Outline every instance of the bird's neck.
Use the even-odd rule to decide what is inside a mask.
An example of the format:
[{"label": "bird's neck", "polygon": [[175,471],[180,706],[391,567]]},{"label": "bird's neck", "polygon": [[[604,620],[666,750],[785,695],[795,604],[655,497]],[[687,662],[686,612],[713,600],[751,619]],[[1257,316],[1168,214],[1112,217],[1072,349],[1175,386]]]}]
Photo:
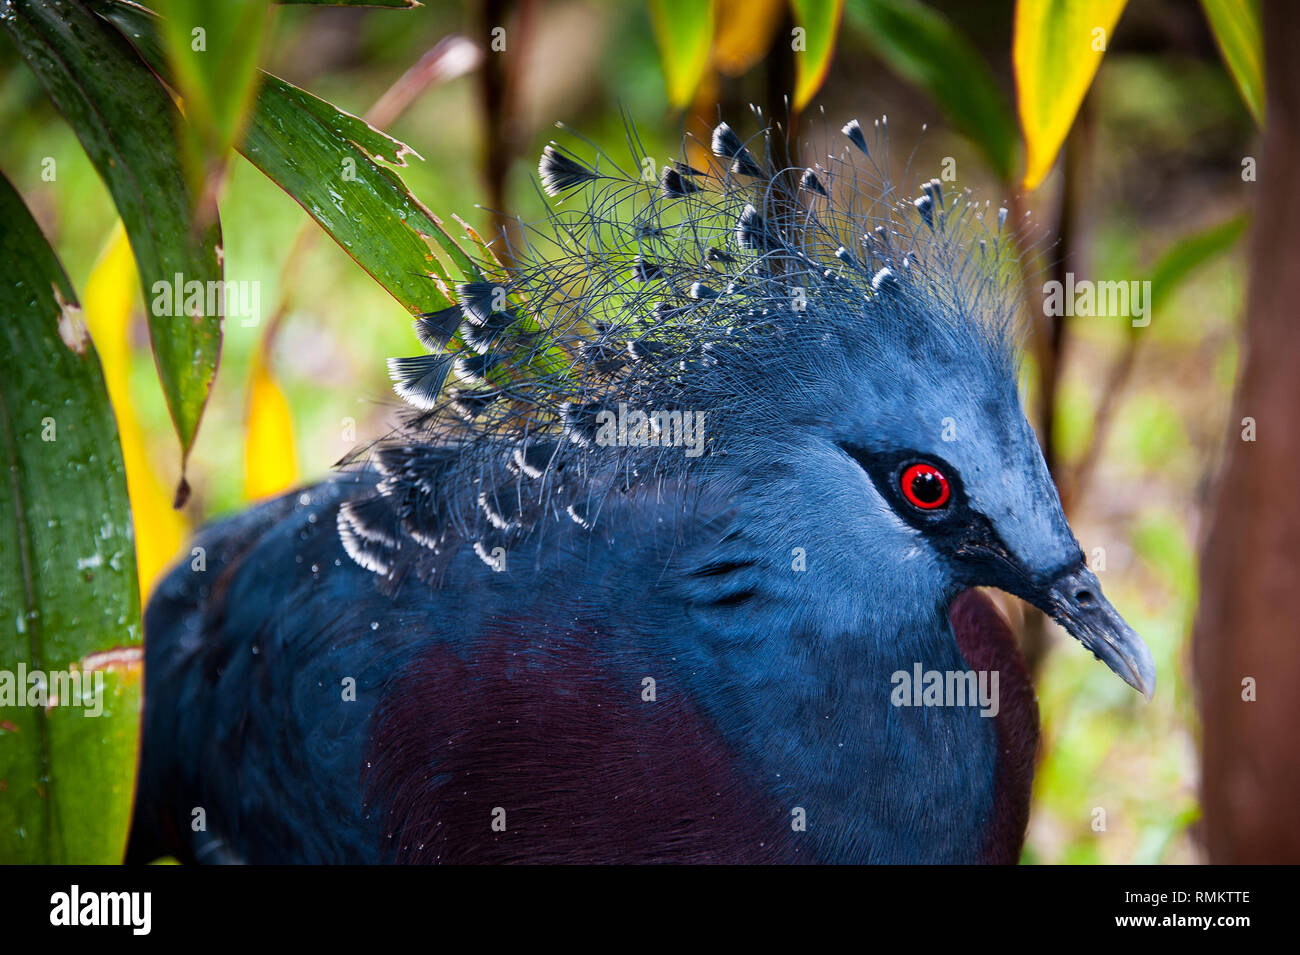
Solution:
[{"label": "bird's neck", "polygon": [[[947,689],[968,673],[943,603],[924,615],[902,610],[914,604],[898,600],[882,602],[869,617],[873,626],[837,624],[816,608],[767,606],[759,619],[737,611],[727,623],[714,620],[700,648],[702,656],[693,672],[699,698],[708,701],[723,734],[739,750],[775,803],[786,808],[793,828],[802,815],[805,828],[789,844],[808,846],[807,856],[825,861],[977,861],[991,820],[997,752],[993,713],[982,716],[978,697],[959,706]],[[982,686],[993,690],[991,674],[984,674]]]}]

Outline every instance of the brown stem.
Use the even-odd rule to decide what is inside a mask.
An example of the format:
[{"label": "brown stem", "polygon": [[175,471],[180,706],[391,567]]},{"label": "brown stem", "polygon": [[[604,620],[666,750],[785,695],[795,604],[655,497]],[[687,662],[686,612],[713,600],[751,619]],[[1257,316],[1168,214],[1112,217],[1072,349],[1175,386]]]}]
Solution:
[{"label": "brown stem", "polygon": [[387,129],[424,91],[478,69],[483,64],[484,54],[480,46],[461,34],[450,34],[436,43],[405,73],[381,95],[364,116],[366,122],[378,129]]},{"label": "brown stem", "polygon": [[508,262],[510,258],[509,248],[518,244],[520,238],[518,222],[509,214],[507,183],[509,170],[522,145],[518,109],[518,82],[523,73],[521,66],[535,10],[533,0],[485,0],[481,8],[481,29],[484,37],[489,37],[495,28],[505,28],[506,49],[488,50],[480,75],[480,93],[485,119],[482,165],[492,221],[485,237],[499,246],[498,256]]},{"label": "brown stem", "polygon": [[[1080,204],[1089,166],[1093,128],[1093,113],[1090,95],[1081,107],[1065,146],[1062,175],[1062,191],[1057,229],[1058,241],[1052,267],[1052,279],[1065,285],[1067,271],[1081,271],[1081,251]],[[1039,371],[1041,442],[1048,470],[1060,485],[1061,479],[1056,423],[1061,381],[1069,340],[1066,316],[1043,316],[1046,324],[1042,360]],[[1041,297],[1038,308],[1042,311]]]},{"label": "brown stem", "polygon": [[1300,41],[1300,6],[1288,0],[1266,0],[1262,8],[1267,107],[1249,263],[1250,272],[1240,368],[1233,408],[1225,436],[1227,454],[1200,550],[1201,591],[1192,643],[1202,738],[1201,799],[1209,861],[1215,864],[1279,864],[1300,861],[1300,735],[1295,731],[1300,722],[1300,656],[1296,639],[1295,600],[1300,571],[1300,497],[1291,490],[1289,478],[1300,455],[1300,322],[1296,322],[1296,302],[1300,300],[1300,192],[1294,184],[1295,157],[1300,153],[1300,62],[1294,52]]},{"label": "brown stem", "polygon": [[764,87],[764,108],[768,124],[780,124],[784,132],[783,142],[772,142],[778,167],[796,165],[798,152],[796,139],[799,117],[793,106],[793,94],[795,79],[795,55],[790,39],[794,23],[792,11],[786,7],[765,60]]}]

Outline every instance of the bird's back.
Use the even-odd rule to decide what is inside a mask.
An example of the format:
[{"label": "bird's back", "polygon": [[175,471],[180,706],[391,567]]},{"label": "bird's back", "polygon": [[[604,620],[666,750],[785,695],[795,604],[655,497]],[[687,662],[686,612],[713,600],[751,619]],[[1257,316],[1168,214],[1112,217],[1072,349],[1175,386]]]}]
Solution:
[{"label": "bird's back", "polygon": [[[147,688],[144,745],[130,860],[141,862],[168,853],[187,861],[737,861],[788,858],[765,831],[780,832],[780,809],[768,805],[704,713],[675,688],[667,662],[607,609],[623,575],[610,568],[608,589],[600,584],[601,555],[552,541],[537,548],[561,564],[547,578],[563,582],[562,565],[582,563],[585,578],[545,593],[535,586],[537,566],[495,572],[470,552],[437,582],[411,577],[377,590],[375,577],[349,560],[334,530],[338,505],[368,489],[365,478],[332,481],[273,501],[207,530],[160,586],[147,611]],[[626,592],[624,620],[634,619],[638,595]],[[658,693],[648,693],[643,679],[654,674],[662,684]]]}]

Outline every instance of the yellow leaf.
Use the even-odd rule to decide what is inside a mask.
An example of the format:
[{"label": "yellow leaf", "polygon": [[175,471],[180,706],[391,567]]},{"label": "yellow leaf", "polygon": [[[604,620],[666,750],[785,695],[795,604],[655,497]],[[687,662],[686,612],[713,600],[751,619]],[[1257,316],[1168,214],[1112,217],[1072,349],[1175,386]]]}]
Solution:
[{"label": "yellow leaf", "polygon": [[1016,81],[1020,119],[1026,145],[1026,168],[1022,186],[1026,191],[1036,188],[1050,171],[1098,67],[1126,0],[1017,0],[1013,45],[1013,66]]},{"label": "yellow leaf", "polygon": [[716,23],[712,55],[713,64],[724,76],[739,76],[761,62],[771,47],[774,33],[778,26],[786,6],[786,0],[714,0]]},{"label": "yellow leaf", "polygon": [[792,40],[801,44],[795,47],[796,82],[793,108],[797,112],[805,108],[821,87],[829,70],[844,6],[844,0],[792,0],[797,29],[803,31],[802,36]]},{"label": "yellow leaf", "polygon": [[251,500],[278,494],[292,487],[299,480],[291,415],[287,399],[266,366],[261,351],[257,351],[252,361],[248,396],[244,463],[245,481],[244,485],[245,497]]},{"label": "yellow leaf", "polygon": [[129,393],[131,354],[129,343],[129,323],[134,303],[139,301],[137,289],[138,274],[123,225],[117,222],[88,279],[83,300],[84,317],[100,359],[108,392],[115,415],[123,454],[134,529],[138,574],[141,598],[146,601],[154,582],[175,556],[188,531],[186,519],[171,506],[171,495],[153,470],[145,449],[144,435]]},{"label": "yellow leaf", "polygon": [[660,51],[670,103],[677,109],[689,105],[709,65],[711,44],[713,36],[713,4],[707,0],[650,0],[650,10],[652,25]]}]

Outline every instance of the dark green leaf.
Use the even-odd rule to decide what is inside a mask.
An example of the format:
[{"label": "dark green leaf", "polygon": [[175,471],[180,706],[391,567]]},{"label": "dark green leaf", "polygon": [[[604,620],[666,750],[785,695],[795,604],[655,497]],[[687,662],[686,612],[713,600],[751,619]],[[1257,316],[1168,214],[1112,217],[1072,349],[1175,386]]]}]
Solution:
[{"label": "dark green leaf", "polygon": [[421,236],[435,240],[463,278],[479,279],[479,270],[443,229],[440,221],[411,195],[397,174],[385,163],[403,167],[410,148],[311,94],[268,75],[241,152],[279,186],[289,193],[357,262],[407,308],[421,312],[446,304],[426,275],[442,269]]},{"label": "dark green leaf", "polygon": [[[0,175],[0,466],[0,621],[0,862],[116,863],[122,859],[132,797],[140,705],[140,616],[130,510],[117,431],[95,350],[84,333],[71,284],[15,189]],[[16,686],[19,667],[46,676],[46,687],[60,689],[58,706],[32,705],[30,679]],[[82,683],[80,697],[51,677],[75,672]],[[103,677],[102,691],[96,698],[92,670]],[[92,717],[98,698],[103,712]]]},{"label": "dark green leaf", "polygon": [[[11,14],[1,21],[70,124],[111,192],[127,231],[138,266],[147,307],[155,305],[157,282],[171,288],[178,274],[184,282],[215,283],[223,278],[219,256],[220,230],[215,223],[195,237],[192,226],[196,203],[179,161],[175,130],[180,118],[171,98],[122,36],[74,0],[12,0]],[[221,315],[204,308],[197,314],[168,315],[168,309],[148,307],[151,341],[167,404],[186,455],[191,448],[216,370],[221,342]]]},{"label": "dark green leaf", "polygon": [[[329,235],[391,294],[412,312],[432,310],[449,303],[447,298],[427,276],[431,273],[449,282],[481,279],[480,270],[443,228],[440,221],[412,196],[391,166],[404,166],[410,148],[324,101],[273,76],[266,75],[260,90],[241,152],[305,208]],[[139,6],[107,0],[96,0],[94,8],[124,32],[153,66],[166,70],[157,32],[157,18]],[[433,239],[453,268],[449,271],[435,256],[421,236]]]}]

